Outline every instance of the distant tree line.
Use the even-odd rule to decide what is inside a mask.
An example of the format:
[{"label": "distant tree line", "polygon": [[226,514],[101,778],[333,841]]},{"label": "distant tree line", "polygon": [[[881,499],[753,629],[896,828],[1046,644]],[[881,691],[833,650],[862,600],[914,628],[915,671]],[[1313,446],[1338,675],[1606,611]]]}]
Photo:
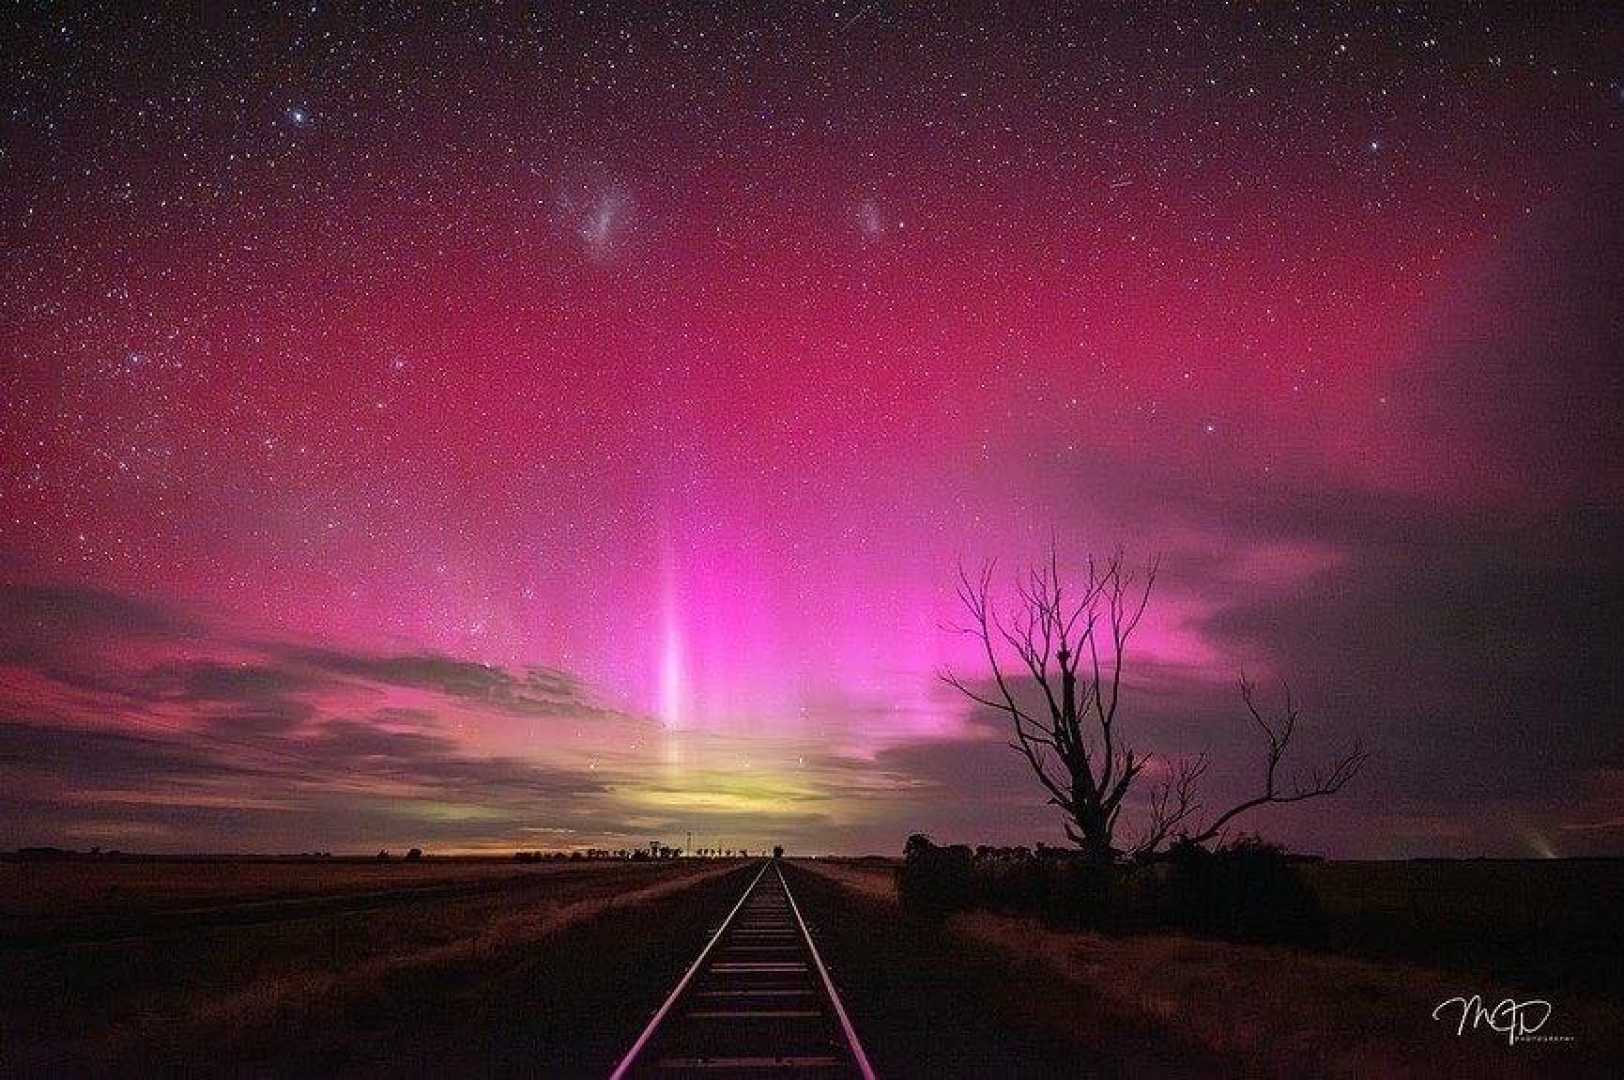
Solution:
[{"label": "distant tree line", "polygon": [[653,840],[647,847],[610,849],[598,848],[577,849],[569,851],[515,851],[513,858],[515,862],[604,861],[616,860],[634,862],[662,861],[683,858],[749,858],[750,852],[744,849],[702,848],[692,852],[685,852],[683,848],[669,846]]}]

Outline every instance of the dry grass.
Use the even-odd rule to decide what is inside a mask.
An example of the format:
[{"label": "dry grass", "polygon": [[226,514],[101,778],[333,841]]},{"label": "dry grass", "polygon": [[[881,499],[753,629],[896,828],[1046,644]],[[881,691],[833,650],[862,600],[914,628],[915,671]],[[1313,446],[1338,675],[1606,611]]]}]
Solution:
[{"label": "dry grass", "polygon": [[161,860],[145,861],[85,860],[0,862],[0,927],[9,931],[69,915],[77,918],[134,914],[230,904],[478,882],[498,883],[525,878],[612,868],[612,863],[553,863],[521,864],[508,859],[428,859],[418,863],[397,859],[386,863],[356,860]]},{"label": "dry grass", "polygon": [[[737,862],[674,864],[567,864],[524,869],[513,887],[254,925],[205,928],[117,942],[0,953],[0,1060],[46,1062],[61,1058],[115,1071],[154,1056],[179,1061],[203,1046],[227,1062],[275,1054],[290,1032],[318,1041],[342,1034],[358,1015],[384,1014],[449,987],[479,984],[489,973],[543,961],[549,938],[612,910],[642,907],[733,871]],[[380,878],[340,872],[304,886],[375,891]],[[285,890],[299,867],[249,864],[232,882],[235,889],[274,871],[283,875],[274,887]],[[153,897],[197,896],[198,890],[182,887],[171,876],[148,875]],[[422,874],[390,882],[411,888],[436,882]]]},{"label": "dry grass", "polygon": [[[1243,1074],[1276,1077],[1361,1077],[1605,1075],[1606,1062],[1621,1060],[1624,1011],[1610,1002],[1570,997],[1554,986],[1546,995],[1556,1007],[1545,1033],[1575,1036],[1573,1044],[1528,1044],[1512,1047],[1485,1032],[1455,1033],[1453,1025],[1431,1019],[1439,1002],[1461,994],[1482,993],[1492,1004],[1511,992],[1459,974],[1390,961],[1379,962],[1281,947],[1243,945],[1168,935],[1112,937],[1055,930],[1029,920],[975,911],[952,918],[950,933],[966,943],[996,950],[1024,984],[1066,990],[1076,997],[1076,1015],[1161,1031],[1234,1064]],[[822,862],[803,865],[862,895],[896,903],[895,879],[892,870]]]},{"label": "dry grass", "polygon": [[[435,944],[403,951],[387,951],[345,966],[341,971],[309,968],[259,980],[221,998],[198,1002],[173,1033],[188,1041],[233,1032],[272,1028],[283,1029],[302,1020],[349,1009],[351,999],[387,993],[389,987],[405,980],[455,968],[482,968],[513,956],[517,950],[542,944],[552,935],[614,909],[645,906],[678,891],[732,871],[734,863],[678,871],[648,885],[564,902],[542,902],[510,914],[500,915]],[[138,1031],[127,1033],[136,1042],[147,1042],[160,1032]],[[160,1027],[175,1028],[174,1018],[163,1018]]]},{"label": "dry grass", "polygon": [[837,882],[850,890],[875,899],[896,903],[898,899],[896,869],[890,866],[864,866],[832,860],[803,861],[796,863]]}]

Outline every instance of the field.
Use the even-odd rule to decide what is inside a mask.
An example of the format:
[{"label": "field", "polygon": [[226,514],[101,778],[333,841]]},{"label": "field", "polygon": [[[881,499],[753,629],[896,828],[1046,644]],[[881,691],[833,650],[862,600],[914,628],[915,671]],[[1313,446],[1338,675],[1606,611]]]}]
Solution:
[{"label": "field", "polygon": [[515,885],[564,871],[590,873],[613,868],[611,863],[517,863],[507,859],[441,858],[410,862],[398,858],[384,863],[370,858],[330,859],[77,859],[17,860],[0,864],[0,933],[8,937],[52,932],[73,921],[113,917],[152,916],[253,903],[347,897],[398,890]]},{"label": "field", "polygon": [[[911,947],[885,965],[894,973],[929,966],[944,955],[965,970],[977,963],[1001,971],[1005,993],[984,995],[981,1012],[1002,997],[999,1025],[1019,1047],[1058,1038],[1095,1060],[1114,1059],[1126,1074],[1310,1076],[1489,1076],[1612,1075],[1624,1051],[1624,1003],[1617,997],[1618,931],[1608,906],[1619,888],[1620,866],[1615,862],[1519,863],[1332,863],[1307,866],[1309,879],[1332,916],[1333,940],[1322,950],[1234,944],[1165,934],[1114,937],[1057,931],[1028,918],[980,911],[956,915],[936,931],[916,930]],[[1547,999],[1554,1008],[1545,1032],[1573,1041],[1507,1045],[1503,1037],[1432,1019],[1433,1010],[1446,998],[1478,993],[1491,1005],[1507,997]],[[852,921],[898,920],[894,866],[819,861],[802,865],[838,889],[820,896],[827,918],[843,907]],[[869,978],[892,982],[873,991],[889,1001],[951,996],[940,973],[910,986],[879,970]],[[923,1043],[929,1038],[922,1030],[895,1037]],[[952,1008],[943,1001],[925,1012]],[[1157,1060],[1142,1058],[1154,1046]]]},{"label": "field", "polygon": [[1624,909],[1624,860],[1421,860],[1405,862],[1328,862],[1301,867],[1329,917],[1333,950],[1371,958],[1396,959],[1469,972],[1535,993],[1567,988],[1624,999],[1624,931],[1617,914]]},{"label": "field", "polygon": [[[429,859],[419,862],[245,860],[0,862],[0,1075],[445,1073],[604,1076],[744,886],[751,865],[728,861],[516,863],[506,859]],[[1235,944],[1161,933],[1113,937],[1061,931],[1018,916],[977,910],[937,924],[906,918],[896,899],[894,864],[793,860],[786,870],[881,1076],[1480,1076],[1603,1075],[1623,1051],[1624,1002],[1618,990],[1618,863],[1326,863],[1303,868],[1332,918],[1333,938],[1323,950]],[[1572,1041],[1518,1044],[1431,1018],[1440,1000],[1471,994],[1547,998],[1554,1010],[1546,1032]]]},{"label": "field", "polygon": [[[0,863],[0,1075],[210,1070],[367,1073],[469,1060],[487,1071],[602,1073],[701,942],[706,911],[724,902],[741,867],[732,862],[516,864],[504,861],[427,860],[421,863],[226,861]],[[670,917],[670,934],[647,934],[638,924],[653,910]]]}]

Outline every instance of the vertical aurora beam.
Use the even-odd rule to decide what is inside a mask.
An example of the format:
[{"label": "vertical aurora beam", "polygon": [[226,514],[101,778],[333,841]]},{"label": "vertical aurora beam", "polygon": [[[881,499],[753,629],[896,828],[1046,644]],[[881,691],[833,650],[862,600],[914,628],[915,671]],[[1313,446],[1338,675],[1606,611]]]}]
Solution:
[{"label": "vertical aurora beam", "polygon": [[659,714],[667,731],[682,730],[688,717],[688,695],[685,658],[685,646],[682,628],[676,562],[672,545],[668,537],[663,544],[661,561],[662,629],[660,641],[659,672]]},{"label": "vertical aurora beam", "polygon": [[658,663],[659,711],[662,727],[662,764],[667,782],[679,780],[685,771],[684,730],[690,714],[685,640],[682,621],[676,557],[667,528],[662,542],[661,561],[661,629]]}]

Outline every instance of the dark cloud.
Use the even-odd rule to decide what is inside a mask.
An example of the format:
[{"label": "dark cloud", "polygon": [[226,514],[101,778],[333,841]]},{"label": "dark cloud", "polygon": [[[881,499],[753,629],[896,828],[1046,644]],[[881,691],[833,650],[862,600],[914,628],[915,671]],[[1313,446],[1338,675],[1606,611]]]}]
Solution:
[{"label": "dark cloud", "polygon": [[168,606],[89,586],[15,583],[0,583],[0,644],[11,649],[33,641],[58,641],[92,635],[117,635],[125,637],[169,637],[195,632],[199,623]]},{"label": "dark cloud", "polygon": [[96,588],[45,584],[0,583],[0,664],[21,668],[77,691],[136,700],[142,696],[142,686],[132,684],[99,658],[99,653],[113,641],[132,642],[172,639],[197,632],[197,626],[189,618],[164,606]]},{"label": "dark cloud", "polygon": [[436,734],[387,730],[365,722],[339,719],[326,721],[315,736],[294,741],[300,753],[336,771],[375,775],[477,797],[482,793],[547,798],[603,792],[605,786],[584,773],[546,767],[515,758],[467,756],[452,739]]},{"label": "dark cloud", "polygon": [[210,750],[206,744],[181,737],[162,737],[95,729],[42,726],[8,718],[0,724],[0,771],[7,779],[7,789],[14,795],[20,790],[68,793],[86,789],[160,786],[172,783],[237,779],[262,775],[263,767],[230,759]]},{"label": "dark cloud", "polygon": [[381,684],[432,690],[452,696],[483,700],[506,690],[515,681],[504,669],[433,654],[373,655],[330,649],[274,644],[268,650],[284,662],[319,671],[349,676]]},{"label": "dark cloud", "polygon": [[[0,589],[0,661],[78,691],[120,699],[120,708],[145,708],[156,704],[225,706],[224,719],[259,728],[285,727],[310,713],[299,697],[336,689],[346,681],[426,691],[452,699],[518,715],[644,723],[641,719],[597,704],[581,680],[568,673],[535,665],[516,671],[433,653],[381,654],[272,641],[238,642],[232,635],[160,604],[92,588],[9,584]],[[143,639],[191,642],[209,650],[228,645],[258,654],[252,659],[230,662],[211,658],[164,662],[141,668],[113,662],[130,641]]]},{"label": "dark cloud", "polygon": [[1440,298],[1437,307],[1457,314],[1439,319],[1422,366],[1389,378],[1389,401],[1438,466],[1464,466],[1479,472],[1485,487],[1525,486],[1545,500],[1617,500],[1624,487],[1624,444],[1617,436],[1619,416],[1624,415],[1624,327],[1617,318],[1617,297],[1624,293],[1624,168],[1617,150],[1586,170],[1586,183],[1569,185],[1573,195],[1531,208],[1479,275],[1454,282],[1454,295]]},{"label": "dark cloud", "polygon": [[[147,825],[150,840],[171,834],[184,845],[253,850],[286,831],[271,820],[280,815],[300,815],[305,847],[313,836],[371,841],[397,833],[448,840],[544,815],[548,821],[583,818],[580,803],[607,790],[593,775],[507,757],[470,755],[442,736],[384,730],[359,721],[327,721],[313,736],[266,741],[230,738],[213,729],[152,735],[10,722],[0,723],[0,777],[5,778],[0,846],[50,841],[66,829],[96,825],[115,838],[120,828]],[[358,826],[372,821],[371,835]]]},{"label": "dark cloud", "polygon": [[579,680],[564,672],[533,666],[517,674],[503,668],[430,653],[382,655],[272,643],[267,650],[289,667],[347,677],[389,686],[426,690],[514,713],[563,717],[631,720],[626,714],[594,704]]},{"label": "dark cloud", "polygon": [[[0,806],[7,820],[0,845],[72,839],[77,831],[138,846],[261,849],[267,844],[372,843],[395,834],[450,842],[528,823],[605,830],[614,822],[593,816],[606,784],[590,771],[465,750],[431,707],[377,709],[365,720],[354,718],[358,690],[393,687],[420,690],[453,704],[501,714],[617,720],[634,727],[645,722],[595,705],[579,679],[547,668],[509,670],[432,654],[378,655],[273,642],[248,642],[158,605],[96,590],[12,585],[0,590],[0,603],[10,618],[0,630],[0,663],[74,692],[39,702],[8,693],[0,729]],[[138,639],[156,642],[156,657],[179,650],[204,657],[133,664],[127,646]],[[109,715],[142,731],[107,730]],[[210,651],[248,657],[237,661],[207,656]]]},{"label": "dark cloud", "polygon": [[154,675],[159,680],[172,679],[175,698],[198,702],[249,702],[272,701],[319,686],[321,681],[303,672],[282,667],[255,663],[231,664],[212,661],[199,661],[172,668],[159,669]]},{"label": "dark cloud", "polygon": [[1028,765],[1007,743],[1007,730],[1001,722],[990,738],[908,744],[879,752],[875,763],[921,795],[897,810],[907,818],[897,822],[903,833],[921,830],[944,840],[996,843],[1030,843],[1039,838],[1051,843],[1063,843],[1065,838],[1053,809],[1036,796],[1037,789]]},{"label": "dark cloud", "polygon": [[291,699],[281,699],[219,711],[207,711],[200,714],[212,732],[232,736],[284,736],[299,729],[319,715],[320,711],[314,703]]},{"label": "dark cloud", "polygon": [[1620,677],[1617,659],[1624,647],[1624,582],[1612,566],[1624,534],[1618,514],[1583,512],[1552,516],[1539,527],[1503,526],[1441,514],[1404,518],[1388,507],[1385,520],[1410,528],[1411,543],[1359,543],[1351,536],[1338,539],[1345,559],[1284,590],[1232,601],[1203,623],[1202,632],[1219,647],[1239,656],[1263,654],[1324,706],[1329,724],[1371,731],[1383,749],[1384,774],[1399,793],[1435,798],[1490,789],[1511,797],[1550,798],[1569,790],[1575,777],[1619,752]]}]

